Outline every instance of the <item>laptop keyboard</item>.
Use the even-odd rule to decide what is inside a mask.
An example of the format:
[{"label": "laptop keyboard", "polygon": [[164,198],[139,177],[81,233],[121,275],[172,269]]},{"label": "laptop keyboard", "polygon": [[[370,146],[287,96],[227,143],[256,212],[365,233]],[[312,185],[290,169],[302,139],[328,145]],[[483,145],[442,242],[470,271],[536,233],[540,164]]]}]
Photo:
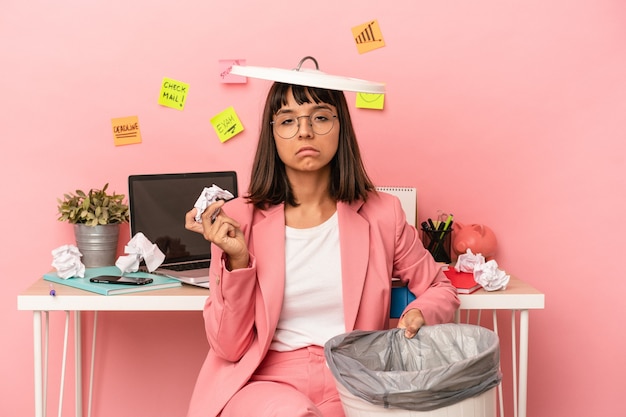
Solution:
[{"label": "laptop keyboard", "polygon": [[178,271],[184,271],[197,269],[208,268],[211,262],[207,261],[199,261],[197,262],[193,262],[181,264],[175,264],[164,266],[168,269]]}]

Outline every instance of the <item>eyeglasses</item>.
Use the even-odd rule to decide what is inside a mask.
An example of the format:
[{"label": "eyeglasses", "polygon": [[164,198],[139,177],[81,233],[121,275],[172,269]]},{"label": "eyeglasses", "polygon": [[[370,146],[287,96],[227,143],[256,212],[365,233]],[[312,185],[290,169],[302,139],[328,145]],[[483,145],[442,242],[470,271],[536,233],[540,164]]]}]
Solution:
[{"label": "eyeglasses", "polygon": [[330,110],[320,109],[307,116],[300,116],[296,117],[291,114],[280,114],[269,124],[273,125],[275,133],[280,137],[284,139],[290,139],[296,136],[300,128],[299,120],[302,118],[309,118],[309,125],[315,134],[320,135],[327,135],[332,129],[337,115],[333,114]]}]

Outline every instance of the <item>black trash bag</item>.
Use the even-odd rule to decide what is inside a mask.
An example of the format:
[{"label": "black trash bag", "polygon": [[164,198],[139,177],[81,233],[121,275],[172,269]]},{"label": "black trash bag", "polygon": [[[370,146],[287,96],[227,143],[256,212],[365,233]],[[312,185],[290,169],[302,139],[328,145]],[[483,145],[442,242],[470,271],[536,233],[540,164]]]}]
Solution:
[{"label": "black trash bag", "polygon": [[491,330],[478,326],[466,324],[443,324],[422,327],[414,338],[408,340],[404,335],[404,329],[394,329],[383,331],[355,331],[334,337],[325,344],[325,355],[327,363],[337,382],[342,384],[350,393],[370,403],[388,408],[397,408],[416,411],[428,411],[451,405],[489,390],[501,382],[499,341],[498,336]]}]

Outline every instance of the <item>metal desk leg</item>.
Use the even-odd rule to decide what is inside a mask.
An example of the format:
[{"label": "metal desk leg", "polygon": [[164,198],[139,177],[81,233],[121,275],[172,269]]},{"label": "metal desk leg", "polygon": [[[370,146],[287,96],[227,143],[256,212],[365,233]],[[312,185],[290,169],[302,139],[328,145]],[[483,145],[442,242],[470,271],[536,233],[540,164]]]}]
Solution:
[{"label": "metal desk leg", "polygon": [[43,376],[42,372],[43,368],[42,353],[42,311],[33,311],[34,350],[34,373],[35,417],[44,417],[43,390]]},{"label": "metal desk leg", "polygon": [[74,311],[74,337],[75,347],[74,351],[75,359],[75,413],[76,417],[82,417],[83,412],[82,405],[82,349],[81,312],[79,311]]},{"label": "metal desk leg", "polygon": [[527,401],[527,385],[528,363],[528,353],[529,331],[529,310],[521,310],[520,313],[519,359],[519,384],[518,388],[519,410],[519,417],[526,417],[527,409],[526,411]]}]

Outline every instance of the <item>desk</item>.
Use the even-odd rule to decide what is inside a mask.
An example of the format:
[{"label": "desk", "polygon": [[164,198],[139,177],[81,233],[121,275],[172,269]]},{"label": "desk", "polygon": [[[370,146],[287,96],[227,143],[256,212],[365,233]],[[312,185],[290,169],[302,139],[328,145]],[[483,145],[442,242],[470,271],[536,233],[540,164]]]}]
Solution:
[{"label": "desk", "polygon": [[[490,292],[481,289],[471,294],[458,294],[461,301],[460,310],[493,310],[494,329],[497,333],[496,310],[510,310],[512,314],[511,334],[512,340],[512,360],[514,412],[514,417],[526,417],[527,395],[528,349],[529,309],[543,309],[545,304],[545,296],[530,285],[512,276],[506,290]],[[516,341],[516,329],[515,314],[516,310],[520,312],[519,329],[519,345]],[[500,416],[503,417],[502,392],[502,384],[499,388],[500,408]],[[459,312],[457,312],[457,321],[459,321]],[[519,346],[519,356],[516,354]],[[519,363],[517,369],[515,363]]]},{"label": "desk", "polygon": [[[45,413],[43,366],[42,313],[52,311],[66,311],[66,332],[69,321],[69,313],[74,312],[75,368],[75,387],[76,417],[82,417],[82,381],[81,358],[82,354],[80,317],[82,311],[201,311],[209,293],[207,289],[185,285],[181,287],[111,296],[104,296],[61,285],[55,285],[56,297],[49,296],[49,283],[41,278],[17,296],[18,310],[33,311],[34,352],[35,404],[35,417],[44,417]],[[460,310],[508,310],[520,312],[519,335],[519,375],[516,382],[518,384],[515,397],[515,416],[526,417],[529,309],[544,309],[544,294],[517,278],[513,277],[505,291],[488,292],[481,289],[472,294],[459,295],[461,302]],[[512,328],[513,348],[517,345],[515,338],[516,331]],[[515,372],[515,356],[512,364]]]}]

